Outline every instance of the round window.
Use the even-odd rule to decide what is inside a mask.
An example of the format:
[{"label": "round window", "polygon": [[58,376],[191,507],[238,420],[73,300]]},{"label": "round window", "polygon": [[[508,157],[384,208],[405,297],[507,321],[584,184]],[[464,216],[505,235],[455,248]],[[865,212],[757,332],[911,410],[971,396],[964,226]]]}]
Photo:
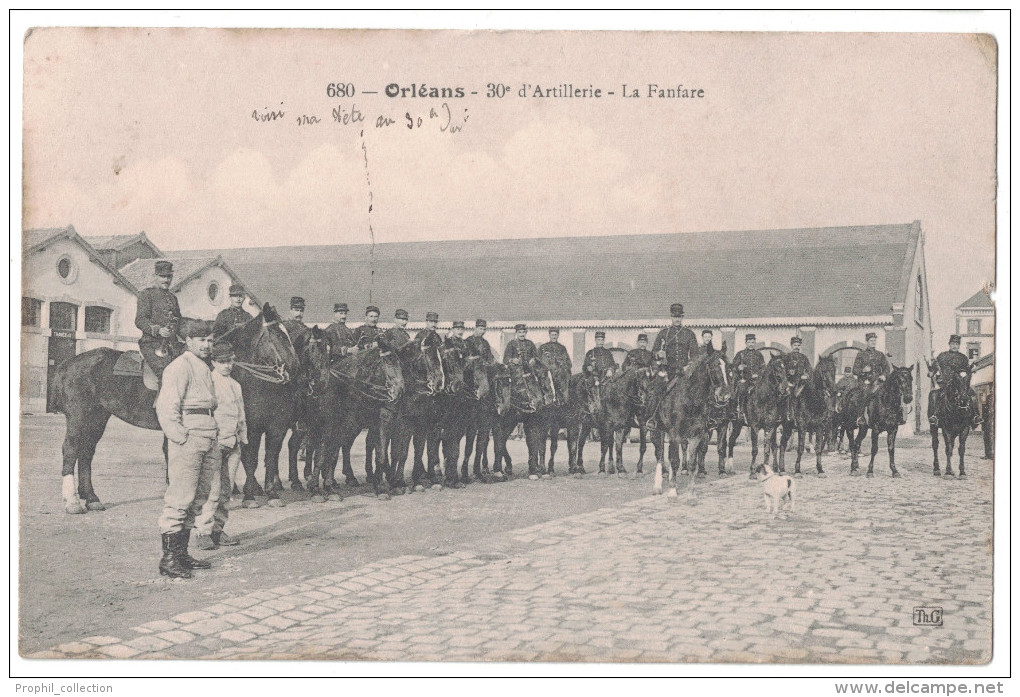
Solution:
[{"label": "round window", "polygon": [[61,281],[66,284],[71,284],[76,280],[77,270],[76,266],[73,261],[69,256],[65,255],[58,259],[56,266],[57,273]]},{"label": "round window", "polygon": [[211,282],[208,286],[207,290],[207,294],[210,302],[215,302],[219,295],[219,285],[215,282]]}]

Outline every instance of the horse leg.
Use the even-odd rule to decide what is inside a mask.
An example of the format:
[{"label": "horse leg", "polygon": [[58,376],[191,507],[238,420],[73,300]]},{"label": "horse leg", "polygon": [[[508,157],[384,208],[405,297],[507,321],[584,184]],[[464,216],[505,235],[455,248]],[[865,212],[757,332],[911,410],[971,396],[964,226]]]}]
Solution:
[{"label": "horse leg", "polygon": [[824,475],[822,464],[822,455],[826,452],[831,452],[830,448],[831,444],[831,429],[827,426],[818,431],[815,453],[816,457],[816,468],[818,476]]},{"label": "horse leg", "polygon": [[[749,479],[757,479],[756,466],[756,462],[759,451],[758,440],[758,429],[754,426],[749,426],[749,433],[751,444],[751,459]],[[733,438],[735,440],[740,431],[738,431]]]},{"label": "horse leg", "polygon": [[249,427],[248,438],[248,443],[242,446],[242,464],[245,471],[246,478],[243,490],[242,507],[247,508],[254,508],[258,506],[256,496],[266,496],[265,492],[256,480],[255,473],[257,469],[263,433],[257,428]]},{"label": "horse leg", "polygon": [[[468,425],[465,434],[465,440],[463,457],[461,467],[461,471],[462,479],[466,482],[472,481],[470,463],[474,448],[475,441],[478,436],[477,427],[473,419]],[[475,473],[476,477],[480,473],[476,471]]]},{"label": "horse leg", "polygon": [[445,477],[444,468],[439,456],[441,427],[438,421],[430,419],[426,427],[425,436],[426,456],[427,454],[429,478],[433,483],[434,487],[441,488]]},{"label": "horse leg", "polygon": [[104,410],[93,410],[88,414],[77,450],[78,466],[78,483],[77,490],[79,501],[84,504],[87,510],[96,511],[104,511],[105,507],[94,491],[91,478],[91,467],[97,445],[103,434],[110,417],[109,413]]},{"label": "horse leg", "polygon": [[[643,425],[639,427],[639,457],[636,466],[636,475],[643,475],[643,462],[647,448],[647,430]],[[626,435],[625,433],[625,439],[629,434],[629,429]]]},{"label": "horse leg", "polygon": [[879,439],[879,428],[871,428],[871,434],[872,446],[868,469],[866,473],[866,477],[870,478],[874,476],[873,471],[874,461],[878,451],[879,447],[878,443]]},{"label": "horse leg", "polygon": [[[779,458],[780,462],[784,462],[784,456],[789,446],[789,442],[792,440],[793,430],[789,429],[784,426],[782,432],[779,448]],[[784,472],[784,465],[775,471],[780,472]],[[797,471],[799,474],[799,467]]]},{"label": "horse leg", "polygon": [[[798,436],[797,453],[797,458],[795,464],[795,476],[801,475],[801,467],[802,457],[806,447],[805,439],[805,432],[803,428],[798,428],[797,431]],[[818,450],[816,442],[815,448],[816,452]]]},{"label": "horse leg", "polygon": [[895,445],[898,427],[893,426],[887,433],[887,446],[889,458],[889,466],[891,471],[892,477],[896,478],[901,477],[895,466]]},{"label": "horse leg", "polygon": [[549,475],[554,475],[554,462],[556,453],[558,449],[558,439],[560,428],[559,420],[553,420],[550,425],[548,430],[549,448],[549,456],[547,466],[547,471]]},{"label": "horse leg", "polygon": [[279,475],[279,457],[286,431],[284,426],[283,432],[275,432],[267,431],[265,449],[265,486],[269,505],[273,507],[280,507],[284,505],[280,497],[282,486]]},{"label": "horse leg", "polygon": [[867,432],[866,428],[862,427],[855,429],[849,426],[846,431],[851,458],[851,463],[850,474],[853,475],[859,474],[859,454],[861,443]]},{"label": "horse leg", "polygon": [[663,432],[659,430],[652,431],[652,441],[656,462],[653,483],[653,494],[657,495],[662,494],[664,462],[664,436]]},{"label": "horse leg", "polygon": [[959,452],[959,459],[958,478],[962,479],[966,477],[964,461],[966,442],[969,432],[969,427],[965,427],[960,436],[958,452]]},{"label": "horse leg", "polygon": [[313,464],[313,456],[307,452],[311,442],[310,434],[307,430],[303,433],[299,432],[297,423],[296,422],[291,425],[291,435],[288,441],[288,473],[292,491],[298,491],[302,490],[302,486],[298,473],[298,454],[302,445],[306,446],[305,458],[306,480],[308,468],[314,469]]},{"label": "horse leg", "polygon": [[946,465],[944,473],[946,477],[954,476],[952,465],[952,455],[954,447],[955,437],[944,429],[943,430],[943,436],[945,447]]},{"label": "horse leg", "polygon": [[931,426],[930,430],[931,442],[933,454],[933,476],[941,476],[941,473],[939,461],[939,450],[940,446],[939,435],[939,430],[937,426]]},{"label": "horse leg", "polygon": [[621,428],[618,428],[613,431],[614,444],[618,474],[626,474],[627,472],[623,463],[623,452],[626,430]]}]

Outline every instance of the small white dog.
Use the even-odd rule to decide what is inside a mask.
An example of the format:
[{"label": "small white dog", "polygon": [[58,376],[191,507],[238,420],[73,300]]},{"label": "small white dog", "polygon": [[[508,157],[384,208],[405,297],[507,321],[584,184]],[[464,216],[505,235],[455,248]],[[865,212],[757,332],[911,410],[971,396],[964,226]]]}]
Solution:
[{"label": "small white dog", "polygon": [[784,500],[789,500],[790,511],[796,510],[794,501],[795,495],[796,483],[793,478],[784,474],[776,474],[767,464],[763,464],[758,467],[758,472],[761,476],[761,482],[763,487],[766,511],[777,515]]}]

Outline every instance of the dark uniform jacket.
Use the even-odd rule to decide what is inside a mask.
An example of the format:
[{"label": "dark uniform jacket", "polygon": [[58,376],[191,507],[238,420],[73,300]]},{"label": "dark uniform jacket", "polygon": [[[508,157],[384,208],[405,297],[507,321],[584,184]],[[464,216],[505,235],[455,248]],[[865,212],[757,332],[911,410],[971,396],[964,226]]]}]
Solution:
[{"label": "dark uniform jacket", "polygon": [[355,344],[359,349],[363,349],[367,348],[369,344],[373,343],[383,331],[377,326],[372,326],[367,324],[363,324],[353,330]]},{"label": "dark uniform jacket", "polygon": [[414,337],[413,342],[420,347],[442,346],[444,341],[437,331],[429,329],[422,329]]},{"label": "dark uniform jacket", "polygon": [[346,323],[334,322],[325,329],[326,335],[332,346],[335,347],[337,355],[343,355],[347,354],[349,348],[356,345],[354,330],[347,326]]},{"label": "dark uniform jacket", "polygon": [[467,345],[465,339],[452,336],[448,336],[445,340],[444,346],[455,348],[461,351],[462,355],[467,356]]},{"label": "dark uniform jacket", "polygon": [[852,374],[859,379],[874,382],[880,376],[885,376],[889,374],[891,370],[887,359],[884,353],[875,349],[870,348],[858,353],[852,370]]},{"label": "dark uniform jacket", "polygon": [[411,342],[411,336],[404,328],[395,326],[383,331],[382,335],[387,344],[395,350],[401,349],[406,345]]},{"label": "dark uniform jacket", "polygon": [[538,360],[538,354],[536,346],[532,341],[527,339],[519,340],[515,338],[507,344],[504,354],[504,364],[509,365],[518,362],[526,367],[530,365],[533,360]]},{"label": "dark uniform jacket", "polygon": [[943,375],[953,374],[957,374],[969,371],[969,360],[966,355],[961,352],[952,350],[948,350],[941,353],[936,357],[935,361]]},{"label": "dark uniform jacket", "polygon": [[296,319],[286,319],[281,324],[285,329],[292,343],[296,345],[311,329],[301,321]]},{"label": "dark uniform jacket", "polygon": [[587,352],[583,364],[583,372],[595,375],[599,377],[605,377],[609,374],[613,373],[617,370],[618,366],[611,351],[603,347],[595,347]]},{"label": "dark uniform jacket", "polygon": [[626,371],[632,367],[645,368],[651,367],[653,360],[653,353],[647,349],[637,348],[628,352],[622,366],[622,370]]},{"label": "dark uniform jacket", "polygon": [[495,361],[491,347],[486,339],[482,336],[476,336],[472,334],[464,340],[467,347],[468,356],[479,356],[484,365],[492,365]]},{"label": "dark uniform jacket", "polygon": [[217,338],[225,334],[236,326],[244,324],[251,320],[254,317],[248,312],[242,308],[228,307],[220,312],[217,316],[214,325],[213,334]]},{"label": "dark uniform jacket", "polygon": [[805,354],[791,351],[790,353],[785,354],[782,358],[784,366],[789,377],[794,377],[798,380],[804,375],[810,375],[812,369],[808,358]]},{"label": "dark uniform jacket", "polygon": [[664,358],[669,376],[675,376],[687,365],[692,358],[698,355],[698,346],[697,339],[692,331],[685,327],[676,327],[672,325],[661,330],[657,336],[653,348],[653,353],[658,355],[660,359]]},{"label": "dark uniform jacket", "polygon": [[557,366],[565,369],[568,373],[572,371],[572,362],[568,351],[565,346],[557,342],[549,341],[538,347],[538,353],[543,363],[547,366]]},{"label": "dark uniform jacket", "polygon": [[765,368],[765,361],[760,351],[756,349],[747,349],[745,348],[736,354],[732,363],[733,370],[738,377],[748,381],[755,380],[762,375]]},{"label": "dark uniform jacket", "polygon": [[[181,315],[178,300],[173,292],[155,287],[151,287],[141,291],[138,295],[135,322],[136,327],[142,331],[142,336],[138,342],[140,346],[151,346],[161,344],[168,340],[159,334],[159,330],[173,323],[179,322]],[[174,340],[172,335],[169,340]]]}]

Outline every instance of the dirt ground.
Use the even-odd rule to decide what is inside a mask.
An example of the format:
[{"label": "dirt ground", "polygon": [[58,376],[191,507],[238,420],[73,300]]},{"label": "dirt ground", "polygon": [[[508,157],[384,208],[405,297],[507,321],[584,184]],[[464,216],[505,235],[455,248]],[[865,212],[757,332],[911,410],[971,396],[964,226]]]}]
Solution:
[{"label": "dirt ground", "polygon": [[[350,490],[343,502],[311,503],[303,493],[284,492],[285,508],[233,509],[226,531],[240,539],[242,545],[210,552],[191,550],[194,556],[211,558],[215,567],[188,581],[170,581],[157,573],[161,539],[156,524],[166,483],[161,451],[162,433],[137,429],[113,418],[98,448],[93,467],[93,484],[108,510],[80,515],[65,515],[60,495],[60,451],[65,424],[61,415],[25,415],[21,422],[19,559],[19,651],[24,654],[82,636],[110,633],[148,620],[156,607],[160,613],[172,614],[245,591],[273,587],[406,554],[444,555],[460,547],[504,549],[506,532],[550,520],[619,504],[651,493],[651,476],[632,478],[590,476],[580,479],[562,476],[536,482],[527,480],[526,448],[521,440],[508,443],[516,469],[514,482],[472,485],[460,490],[430,491],[377,501],[368,489]],[[363,436],[355,445],[353,460],[356,473],[363,479]],[[585,461],[589,472],[597,469],[598,446],[588,444]],[[638,446],[628,444],[624,459],[633,472]],[[556,466],[562,475],[566,469],[566,446],[561,443]],[[650,446],[647,461],[655,465]],[[286,472],[285,447],[281,470]]]}]

